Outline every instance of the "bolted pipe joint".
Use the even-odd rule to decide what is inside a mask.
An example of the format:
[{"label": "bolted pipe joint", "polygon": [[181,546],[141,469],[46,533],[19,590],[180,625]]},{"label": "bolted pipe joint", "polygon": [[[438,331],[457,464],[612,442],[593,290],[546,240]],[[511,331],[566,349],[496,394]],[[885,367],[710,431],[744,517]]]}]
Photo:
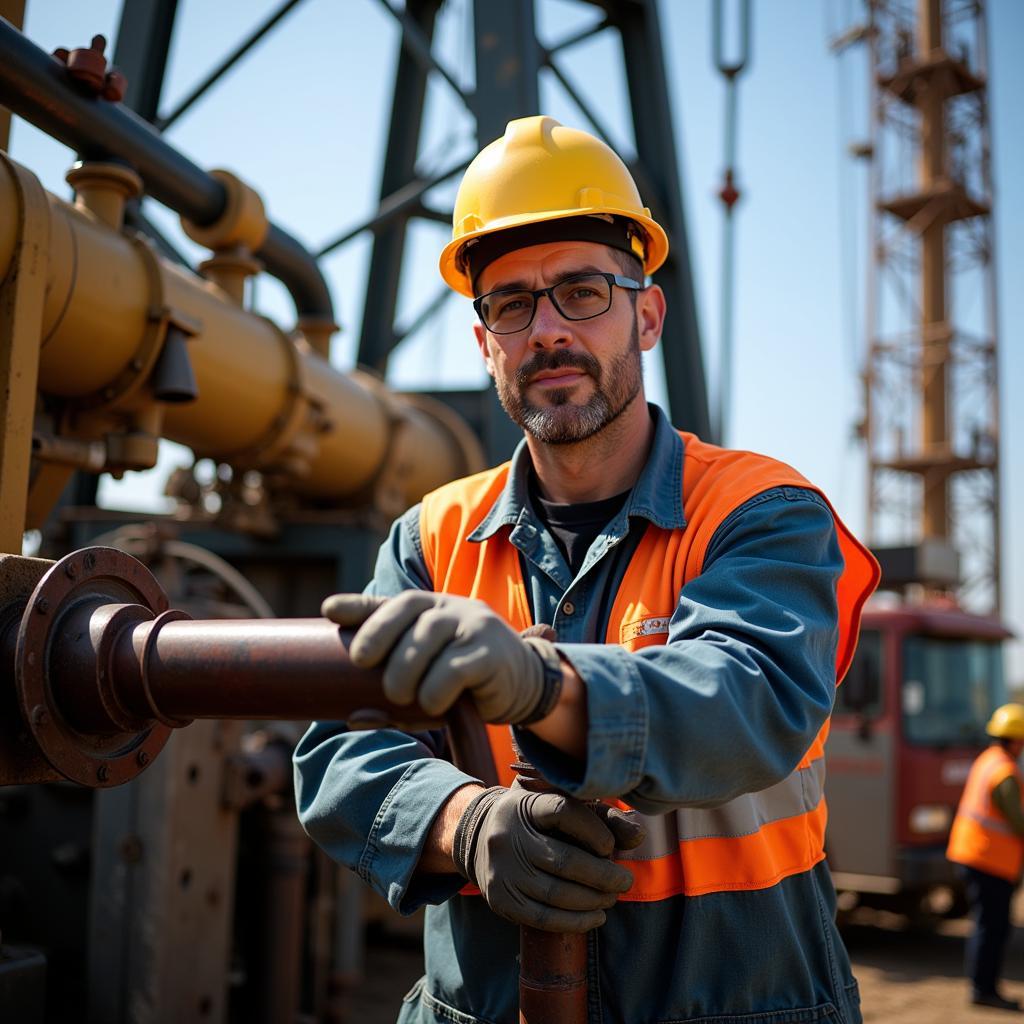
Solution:
[{"label": "bolted pipe joint", "polygon": [[87,786],[113,786],[132,780],[160,752],[170,734],[173,723],[158,719],[144,700],[130,699],[132,688],[121,685],[114,667],[117,646],[142,622],[158,622],[167,616],[184,617],[180,612],[167,612],[167,597],[145,566],[116,549],[92,548],[66,555],[45,573],[30,596],[17,632],[13,671],[19,706],[36,750],[60,776]]}]

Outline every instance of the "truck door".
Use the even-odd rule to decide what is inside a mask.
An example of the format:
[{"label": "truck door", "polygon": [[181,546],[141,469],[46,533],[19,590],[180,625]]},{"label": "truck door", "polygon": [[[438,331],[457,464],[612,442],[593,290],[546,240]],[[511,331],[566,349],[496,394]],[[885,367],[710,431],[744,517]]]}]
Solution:
[{"label": "truck door", "polygon": [[894,892],[898,886],[893,859],[894,839],[894,780],[896,745],[894,694],[889,692],[883,667],[889,654],[882,630],[864,627],[850,672],[838,689],[826,754],[827,772],[825,789],[829,812],[826,849],[837,887],[869,892]]}]

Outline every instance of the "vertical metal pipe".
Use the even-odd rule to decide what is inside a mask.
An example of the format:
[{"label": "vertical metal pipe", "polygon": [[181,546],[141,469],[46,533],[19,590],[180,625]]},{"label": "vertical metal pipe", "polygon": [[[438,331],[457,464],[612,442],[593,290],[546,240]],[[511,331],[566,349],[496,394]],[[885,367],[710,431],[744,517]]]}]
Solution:
[{"label": "vertical metal pipe", "polygon": [[[924,229],[921,239],[921,314],[920,368],[922,401],[921,438],[922,453],[926,458],[948,447],[947,370],[949,347],[946,301],[946,227],[942,218],[938,218]],[[922,194],[929,194],[946,176],[944,93],[930,81],[920,106],[921,122],[921,146],[919,180]],[[924,474],[921,530],[923,538],[947,539],[949,534],[948,473],[937,466]],[[920,0],[918,16],[919,28],[919,54],[922,59],[942,47],[942,0]]]},{"label": "vertical metal pipe", "polygon": [[300,1002],[306,876],[310,843],[290,806],[282,810],[268,812],[264,824],[266,871],[263,961],[255,983],[262,991],[256,1003],[258,1016],[257,1024],[279,1024],[296,1020]]},{"label": "vertical metal pipe", "polygon": [[[990,560],[993,594],[992,607],[997,616],[1001,609],[1002,589],[1001,585],[1002,545],[1001,533],[1000,396],[998,344],[998,296],[997,292],[995,218],[991,216],[986,218],[989,271],[986,275],[986,310],[988,330],[992,345],[988,375],[991,406],[990,416],[992,453],[990,513],[992,543]],[[991,141],[987,108],[988,100],[986,92],[981,123],[982,140],[981,169],[984,186],[984,200],[992,209],[993,193],[991,162]],[[985,6],[980,4],[977,11],[978,71],[985,80],[989,79],[988,56],[988,24]]]},{"label": "vertical metal pipe", "polygon": [[587,1018],[587,942],[585,934],[565,934],[542,931],[524,925],[521,929],[520,965],[520,1024],[584,1024]]},{"label": "vertical metal pipe", "polygon": [[[522,925],[520,932],[520,974],[519,978],[520,1024],[587,1024],[587,935],[577,933],[553,933]],[[522,786],[536,792],[551,792],[555,789],[517,749],[517,761],[512,765]]]}]

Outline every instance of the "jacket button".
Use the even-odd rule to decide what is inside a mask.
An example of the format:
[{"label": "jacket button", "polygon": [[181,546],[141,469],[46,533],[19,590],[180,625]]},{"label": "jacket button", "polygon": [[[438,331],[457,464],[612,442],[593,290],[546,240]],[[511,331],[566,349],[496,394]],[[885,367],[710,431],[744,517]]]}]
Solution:
[{"label": "jacket button", "polygon": [[574,614],[575,610],[574,604],[570,601],[566,601],[562,607],[562,611],[566,616],[570,616]]}]

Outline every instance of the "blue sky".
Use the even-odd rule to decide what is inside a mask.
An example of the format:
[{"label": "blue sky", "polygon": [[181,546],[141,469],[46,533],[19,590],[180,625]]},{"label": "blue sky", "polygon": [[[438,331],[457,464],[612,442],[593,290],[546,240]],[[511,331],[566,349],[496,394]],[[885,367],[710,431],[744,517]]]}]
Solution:
[{"label": "blue sky", "polygon": [[[863,532],[866,454],[852,433],[860,411],[858,376],[865,318],[853,279],[865,263],[865,175],[842,155],[846,143],[866,134],[867,85],[863,52],[838,59],[828,51],[827,37],[860,10],[855,0],[754,0],[753,61],[740,81],[738,163],[743,199],[736,213],[735,355],[729,443],[777,455],[824,487],[849,525]],[[377,0],[304,0],[256,50],[167,133],[170,141],[203,167],[229,167],[261,191],[271,216],[315,250],[375,210],[398,40],[397,26]],[[988,3],[1001,362],[1004,614],[1018,633],[1024,633],[1024,407],[1012,390],[1024,382],[1024,287],[1024,194],[1016,184],[1024,179],[1024,2],[992,0]],[[721,209],[716,196],[722,167],[724,87],[711,58],[711,0],[662,0],[662,25],[706,362],[714,367],[719,336]],[[278,0],[181,0],[163,104],[169,110],[239,39],[278,6]],[[398,387],[462,387],[484,382],[469,330],[472,317],[468,302],[455,298],[395,355],[389,377]],[[564,66],[624,152],[632,148],[624,79],[611,33],[606,33],[566,53]],[[85,45],[96,31],[116,37],[119,0],[28,0],[26,32],[41,47]],[[335,341],[333,359],[342,369],[351,365],[359,328],[369,242],[364,236],[323,260],[344,331]],[[421,163],[440,170],[473,151],[474,125],[454,92],[440,79],[430,85]],[[437,292],[436,258],[446,233],[439,225],[422,225],[413,231],[399,314],[410,320]],[[31,127],[16,121],[10,151],[58,195],[69,194],[63,178],[72,154]],[[473,84],[467,0],[448,0],[438,24],[437,50],[460,83]],[[166,444],[158,470],[103,488],[103,501],[120,506],[157,508],[164,474],[188,453]],[[537,0],[541,38],[551,43],[596,18],[590,5],[569,0]],[[293,311],[281,285],[263,276],[255,293],[259,308],[287,326]],[[542,83],[542,111],[581,128],[588,124],[555,82]],[[1010,678],[1024,684],[1024,644],[1014,647]],[[648,363],[649,389],[656,399],[663,395],[659,363]],[[180,240],[174,217],[154,208],[151,215]],[[451,194],[439,188],[434,198],[441,205]]]}]

